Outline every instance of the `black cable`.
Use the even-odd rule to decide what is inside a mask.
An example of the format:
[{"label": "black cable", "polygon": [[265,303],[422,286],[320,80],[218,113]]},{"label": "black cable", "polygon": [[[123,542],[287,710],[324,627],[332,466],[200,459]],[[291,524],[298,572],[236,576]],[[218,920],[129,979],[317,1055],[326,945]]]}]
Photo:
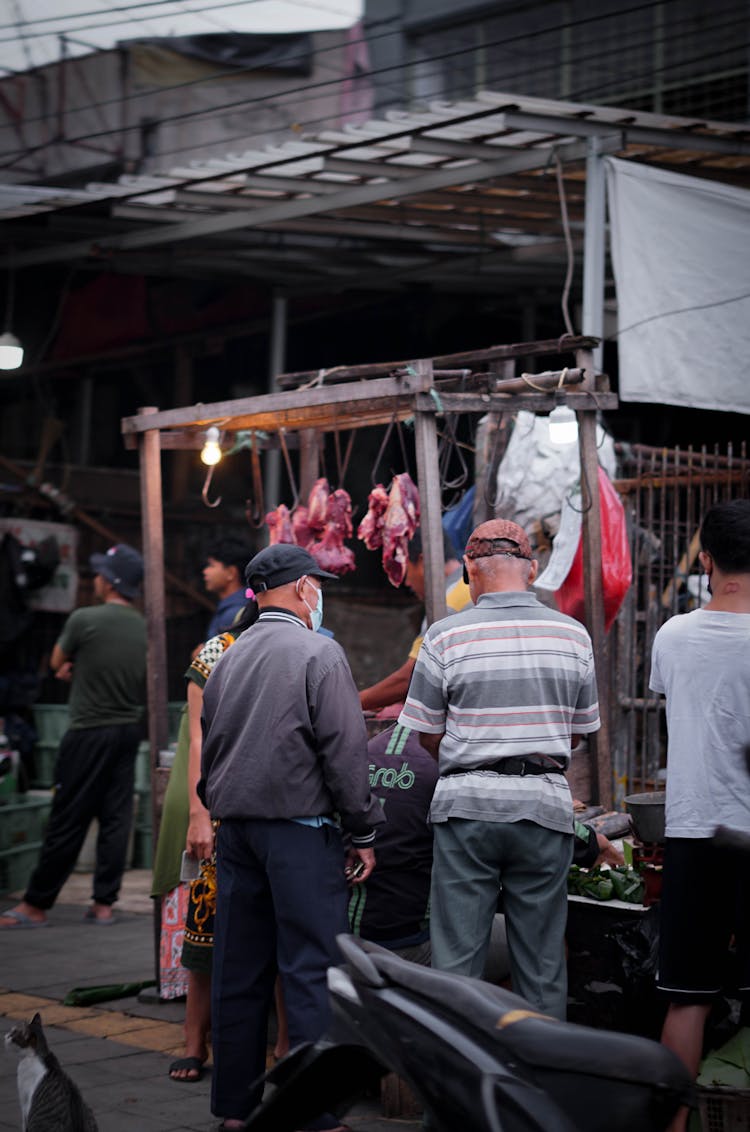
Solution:
[{"label": "black cable", "polygon": [[[206,114],[215,114],[223,111],[259,105],[265,102],[277,103],[288,95],[310,92],[329,85],[334,81],[343,82],[351,76],[346,75],[334,80],[326,80],[312,84],[308,83],[268,95],[215,104],[209,108],[203,108],[163,117],[159,121],[160,125]],[[568,30],[610,18],[609,13],[585,17],[579,20],[553,26],[513,37],[501,39],[484,44],[484,49],[496,46],[507,47],[562,30]],[[217,79],[215,74],[166,87],[152,87],[142,92],[136,92],[123,98],[115,97],[95,104],[96,108],[101,109],[109,105],[121,105],[124,101],[149,96],[155,93],[168,93]],[[476,45],[466,47],[428,57],[422,62],[427,63],[441,62],[475,52]],[[70,144],[122,133],[121,126],[111,130],[81,135],[65,140]],[[373,76],[408,70],[416,66],[412,60],[407,62],[369,71],[367,76]],[[368,44],[385,37],[400,34],[400,29],[349,41],[349,47],[358,43]],[[649,0],[649,2],[626,9],[616,15],[623,16],[645,10],[650,10],[658,6],[658,0]],[[232,78],[254,73],[258,67],[238,68],[231,73]],[[93,108],[92,103],[81,106],[67,108],[66,113],[72,114]],[[26,125],[48,120],[47,114],[24,120]],[[664,69],[668,70],[677,65],[684,66],[704,58],[701,54],[694,60],[683,60]],[[676,35],[676,25],[670,25],[669,42],[675,43]],[[8,154],[37,152],[40,147],[34,147],[30,150],[10,150]],[[318,53],[323,54],[327,51],[340,50],[342,45],[337,44]],[[734,19],[721,27],[730,27],[742,21]],[[140,128],[136,124],[124,128],[130,130]],[[595,52],[594,59],[599,57],[595,44],[592,40]],[[312,125],[316,122],[302,122],[300,126]],[[581,64],[585,64],[588,57],[580,57]],[[653,43],[653,37],[649,36],[645,43]],[[298,57],[300,60],[307,57],[306,53]],[[692,29],[684,34],[690,35],[694,34]],[[736,43],[730,50],[737,51]],[[668,4],[679,0],[666,0]]]},{"label": "black cable", "polygon": [[750,298],[750,292],[725,299],[702,304],[698,304],[659,313],[649,316],[617,331],[603,340],[613,342],[622,335],[632,330],[649,323],[678,315],[695,311],[712,309],[736,303]]}]

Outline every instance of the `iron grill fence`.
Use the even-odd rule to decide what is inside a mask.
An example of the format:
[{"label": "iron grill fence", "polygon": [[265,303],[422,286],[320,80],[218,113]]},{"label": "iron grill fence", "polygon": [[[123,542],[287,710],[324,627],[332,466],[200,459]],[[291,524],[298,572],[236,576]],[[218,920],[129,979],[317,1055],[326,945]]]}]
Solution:
[{"label": "iron grill fence", "polygon": [[663,698],[649,691],[650,657],[655,634],[668,617],[689,611],[707,600],[698,559],[700,522],[706,510],[716,502],[750,496],[750,466],[744,441],[740,447],[729,445],[726,450],[663,449],[639,445],[618,445],[619,478],[615,483],[625,508],[633,563],[633,582],[613,627],[610,654],[611,671],[614,798],[619,809],[627,793],[659,789],[667,757]]}]

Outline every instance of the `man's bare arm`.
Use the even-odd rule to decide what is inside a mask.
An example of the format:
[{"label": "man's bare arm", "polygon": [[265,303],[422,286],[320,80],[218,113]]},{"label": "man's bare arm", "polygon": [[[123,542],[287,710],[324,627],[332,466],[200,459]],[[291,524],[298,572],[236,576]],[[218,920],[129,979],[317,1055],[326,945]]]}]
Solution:
[{"label": "man's bare arm", "polygon": [[420,744],[437,762],[438,758],[440,745],[445,733],[438,734],[420,733],[419,737]]},{"label": "man's bare arm", "polygon": [[395,703],[401,703],[405,699],[415,664],[415,660],[408,657],[406,662],[398,669],[373,686],[360,691],[359,696],[362,709],[375,711]]}]

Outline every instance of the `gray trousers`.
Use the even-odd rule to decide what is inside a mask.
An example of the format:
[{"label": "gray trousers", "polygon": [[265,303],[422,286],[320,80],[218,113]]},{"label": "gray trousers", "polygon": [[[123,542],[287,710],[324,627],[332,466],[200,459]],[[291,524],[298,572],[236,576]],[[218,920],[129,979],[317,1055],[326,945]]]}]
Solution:
[{"label": "gray trousers", "polygon": [[547,829],[529,821],[503,823],[453,818],[433,825],[434,851],[431,892],[431,922],[432,966],[444,971],[480,978],[484,969],[499,894],[502,889],[513,990],[538,1010],[564,1020],[566,1014],[567,980],[564,940],[567,916],[567,877],[573,850],[573,836]]}]

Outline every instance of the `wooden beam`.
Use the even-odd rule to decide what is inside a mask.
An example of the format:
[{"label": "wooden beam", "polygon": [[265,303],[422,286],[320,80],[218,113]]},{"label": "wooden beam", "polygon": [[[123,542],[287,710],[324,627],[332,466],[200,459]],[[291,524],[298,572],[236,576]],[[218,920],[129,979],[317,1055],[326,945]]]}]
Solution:
[{"label": "wooden beam", "polygon": [[[433,357],[432,363],[435,368],[454,368],[458,366],[487,363],[503,359],[526,358],[550,355],[560,356],[573,353],[578,349],[590,349],[598,344],[598,339],[564,335],[560,338],[495,346]],[[404,371],[408,363],[402,360],[363,365],[339,366],[324,371],[326,384],[330,384],[365,378],[372,378],[397,371]],[[314,379],[321,371],[300,371],[279,376],[278,381],[283,388],[304,384]]]},{"label": "wooden beam", "polygon": [[[440,404],[445,412],[508,412],[522,410],[541,412],[549,412],[558,404],[555,393],[530,392],[517,394],[439,393]],[[617,395],[613,393],[591,393],[583,391],[566,393],[565,404],[577,411],[614,410],[618,405]],[[428,394],[416,394],[413,402],[419,409],[424,409],[432,399]]]},{"label": "wooden beam", "polygon": [[420,389],[418,381],[409,373],[400,378],[384,378],[378,381],[352,383],[344,388],[321,385],[314,389],[289,391],[209,404],[199,404],[183,408],[123,418],[121,425],[123,433],[139,433],[149,430],[166,429],[190,425],[204,428],[213,423],[223,429],[230,421],[233,428],[253,427],[275,432],[280,428],[316,427],[315,418],[320,418],[319,410],[330,411],[328,415],[350,417],[358,408],[396,411],[400,398],[407,408],[410,395]]}]

